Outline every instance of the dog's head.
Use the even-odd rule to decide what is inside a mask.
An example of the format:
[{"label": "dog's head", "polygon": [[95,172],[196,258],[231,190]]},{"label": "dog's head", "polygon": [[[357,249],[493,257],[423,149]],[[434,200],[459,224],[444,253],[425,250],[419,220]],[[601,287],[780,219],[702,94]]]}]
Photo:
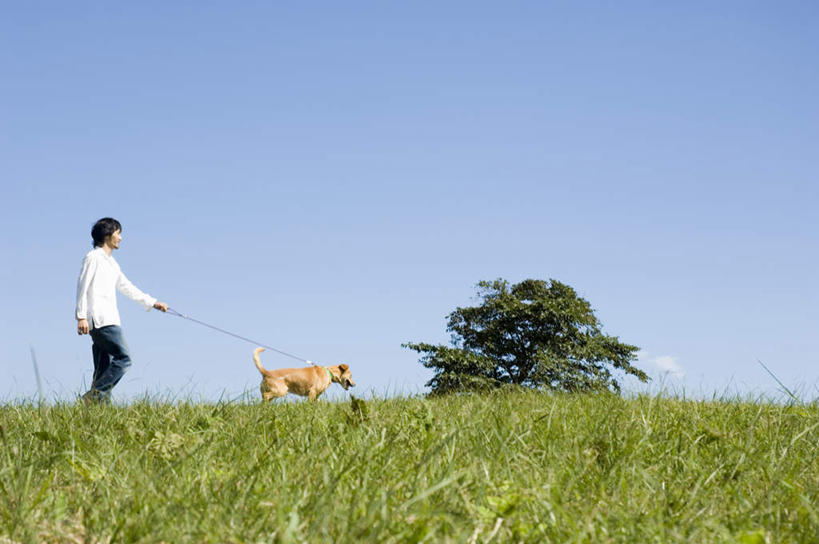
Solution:
[{"label": "dog's head", "polygon": [[353,382],[352,375],[347,364],[340,364],[338,367],[340,372],[339,383],[345,390],[355,386],[355,383]]}]

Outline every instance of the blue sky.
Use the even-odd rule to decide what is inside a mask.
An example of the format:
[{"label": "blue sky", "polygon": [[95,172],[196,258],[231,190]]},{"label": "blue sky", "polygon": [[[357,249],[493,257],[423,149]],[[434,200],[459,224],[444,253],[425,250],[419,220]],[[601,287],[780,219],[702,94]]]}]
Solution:
[{"label": "blue sky", "polygon": [[[639,365],[661,384],[691,396],[777,394],[778,386],[756,361],[762,359],[784,383],[809,399],[819,396],[817,321],[819,146],[819,10],[813,2],[578,3],[574,2],[299,3],[157,2],[121,3],[77,1],[8,4],[0,21],[0,149],[3,315],[0,319],[0,400],[35,398],[37,391],[29,349],[34,346],[48,399],[71,399],[91,378],[90,339],[77,336],[73,314],[76,280],[95,219],[112,215],[124,224],[122,248],[114,255],[135,285],[193,317],[325,364],[349,362],[361,394],[416,394],[431,374],[401,342],[447,342],[446,314],[473,301],[475,283],[484,279],[554,278],[569,284],[593,304],[606,332],[642,348]],[[253,346],[170,315],[149,312],[121,296],[119,305],[135,364],[114,392],[120,401],[143,395],[211,399],[256,393],[259,378],[250,358]],[[290,366],[291,361],[266,352],[266,366]]]}]

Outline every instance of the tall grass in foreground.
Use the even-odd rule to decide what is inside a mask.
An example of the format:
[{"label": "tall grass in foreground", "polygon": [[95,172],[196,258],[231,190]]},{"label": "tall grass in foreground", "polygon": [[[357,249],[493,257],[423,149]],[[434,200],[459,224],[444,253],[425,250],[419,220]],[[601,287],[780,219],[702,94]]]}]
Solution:
[{"label": "tall grass in foreground", "polygon": [[819,542],[819,406],[724,401],[710,402],[654,397],[621,398],[611,395],[552,395],[529,391],[480,396],[380,399],[359,403],[201,404],[140,402],[126,406],[1,406],[2,450],[0,457],[0,542],[357,542],[806,542]]}]

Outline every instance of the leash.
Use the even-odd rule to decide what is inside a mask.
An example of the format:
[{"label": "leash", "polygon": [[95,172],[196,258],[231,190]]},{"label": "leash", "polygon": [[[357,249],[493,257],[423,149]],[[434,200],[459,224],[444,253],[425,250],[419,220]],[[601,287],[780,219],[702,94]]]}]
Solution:
[{"label": "leash", "polygon": [[212,329],[234,337],[252,344],[263,347],[267,349],[299,361],[307,363],[311,365],[316,365],[315,362],[297,356],[278,349],[250,339],[215,326],[183,314],[169,307],[167,311],[170,314],[199,324]]}]

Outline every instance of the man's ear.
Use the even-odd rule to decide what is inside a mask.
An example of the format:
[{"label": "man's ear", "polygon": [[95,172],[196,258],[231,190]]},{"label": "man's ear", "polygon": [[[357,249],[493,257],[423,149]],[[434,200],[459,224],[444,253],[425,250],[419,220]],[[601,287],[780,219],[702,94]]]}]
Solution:
[{"label": "man's ear", "polygon": [[339,367],[339,369],[343,372],[347,371],[349,367],[348,366],[347,364],[340,364]]}]

